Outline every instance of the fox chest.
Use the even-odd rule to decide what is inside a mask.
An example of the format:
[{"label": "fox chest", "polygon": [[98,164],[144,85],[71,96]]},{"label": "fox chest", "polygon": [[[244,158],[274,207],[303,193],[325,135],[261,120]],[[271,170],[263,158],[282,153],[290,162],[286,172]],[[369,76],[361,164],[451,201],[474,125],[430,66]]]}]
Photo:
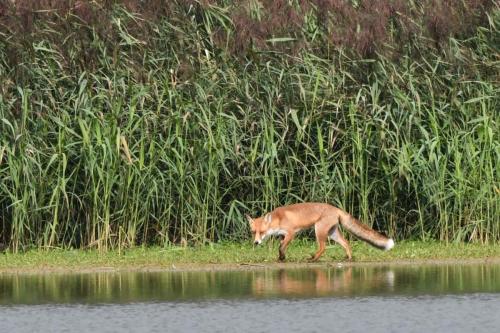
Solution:
[{"label": "fox chest", "polygon": [[283,236],[287,235],[287,231],[283,229],[275,228],[276,229],[270,228],[272,229],[268,229],[265,233],[265,237],[274,236]]}]

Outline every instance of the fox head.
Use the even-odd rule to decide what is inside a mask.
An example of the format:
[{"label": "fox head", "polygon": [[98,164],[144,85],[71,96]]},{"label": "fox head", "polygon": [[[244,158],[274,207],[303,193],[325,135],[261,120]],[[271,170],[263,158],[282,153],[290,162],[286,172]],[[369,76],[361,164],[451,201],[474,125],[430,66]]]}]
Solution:
[{"label": "fox head", "polygon": [[269,234],[271,222],[272,218],[271,219],[271,214],[266,214],[265,216],[254,219],[248,215],[245,215],[250,225],[250,227],[254,240],[254,245],[260,245],[265,238]]}]

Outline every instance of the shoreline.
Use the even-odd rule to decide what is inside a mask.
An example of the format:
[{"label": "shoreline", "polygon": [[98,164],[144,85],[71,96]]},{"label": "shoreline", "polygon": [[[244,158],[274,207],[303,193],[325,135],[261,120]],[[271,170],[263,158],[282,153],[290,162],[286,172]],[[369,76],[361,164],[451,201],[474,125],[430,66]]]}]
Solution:
[{"label": "shoreline", "polygon": [[351,262],[345,260],[345,253],[341,247],[336,245],[327,246],[327,251],[318,262],[311,263],[307,261],[316,250],[315,241],[301,240],[291,244],[287,252],[286,262],[277,262],[277,242],[273,240],[262,246],[256,247],[248,243],[215,243],[194,247],[171,246],[167,247],[137,247],[108,251],[69,249],[34,249],[19,253],[0,252],[0,276],[6,274],[92,273],[107,272],[162,272],[185,271],[214,271],[276,269],[379,266],[478,264],[500,264],[500,244],[482,244],[472,243],[451,244],[429,241],[401,241],[390,251],[381,251],[359,241],[351,242],[354,258]]},{"label": "shoreline", "polygon": [[167,265],[160,265],[156,264],[112,266],[52,267],[54,266],[38,267],[12,267],[0,268],[0,277],[3,275],[13,275],[24,274],[28,275],[51,274],[81,274],[104,273],[150,273],[173,272],[205,272],[212,271],[216,272],[288,269],[329,268],[362,267],[376,267],[413,266],[424,265],[428,266],[437,265],[500,265],[500,257],[489,257],[485,258],[453,258],[431,259],[402,259],[383,261],[356,261],[350,262],[344,261],[318,262],[314,263],[302,262],[287,262],[281,263],[277,262],[253,263],[178,263]]}]

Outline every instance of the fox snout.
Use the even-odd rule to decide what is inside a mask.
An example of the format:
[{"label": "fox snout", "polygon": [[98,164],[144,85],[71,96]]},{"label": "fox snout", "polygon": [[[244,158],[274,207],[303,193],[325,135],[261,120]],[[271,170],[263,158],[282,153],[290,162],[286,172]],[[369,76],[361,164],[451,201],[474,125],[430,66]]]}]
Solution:
[{"label": "fox snout", "polygon": [[260,232],[256,231],[254,234],[254,246],[261,245],[263,240],[262,238],[262,234]]},{"label": "fox snout", "polygon": [[254,240],[254,245],[261,245],[262,243],[262,239],[259,238],[261,237],[256,236]]}]

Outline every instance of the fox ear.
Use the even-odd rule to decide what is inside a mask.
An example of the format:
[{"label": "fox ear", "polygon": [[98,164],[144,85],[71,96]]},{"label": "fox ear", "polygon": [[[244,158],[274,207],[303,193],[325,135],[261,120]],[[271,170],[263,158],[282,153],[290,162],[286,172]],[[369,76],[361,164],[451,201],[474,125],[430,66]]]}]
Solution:
[{"label": "fox ear", "polygon": [[247,220],[249,223],[249,224],[253,224],[253,219],[247,214],[245,214],[245,216]]},{"label": "fox ear", "polygon": [[266,214],[264,218],[265,222],[269,224],[269,222],[270,224],[272,220],[272,216],[269,212],[268,214]]}]

